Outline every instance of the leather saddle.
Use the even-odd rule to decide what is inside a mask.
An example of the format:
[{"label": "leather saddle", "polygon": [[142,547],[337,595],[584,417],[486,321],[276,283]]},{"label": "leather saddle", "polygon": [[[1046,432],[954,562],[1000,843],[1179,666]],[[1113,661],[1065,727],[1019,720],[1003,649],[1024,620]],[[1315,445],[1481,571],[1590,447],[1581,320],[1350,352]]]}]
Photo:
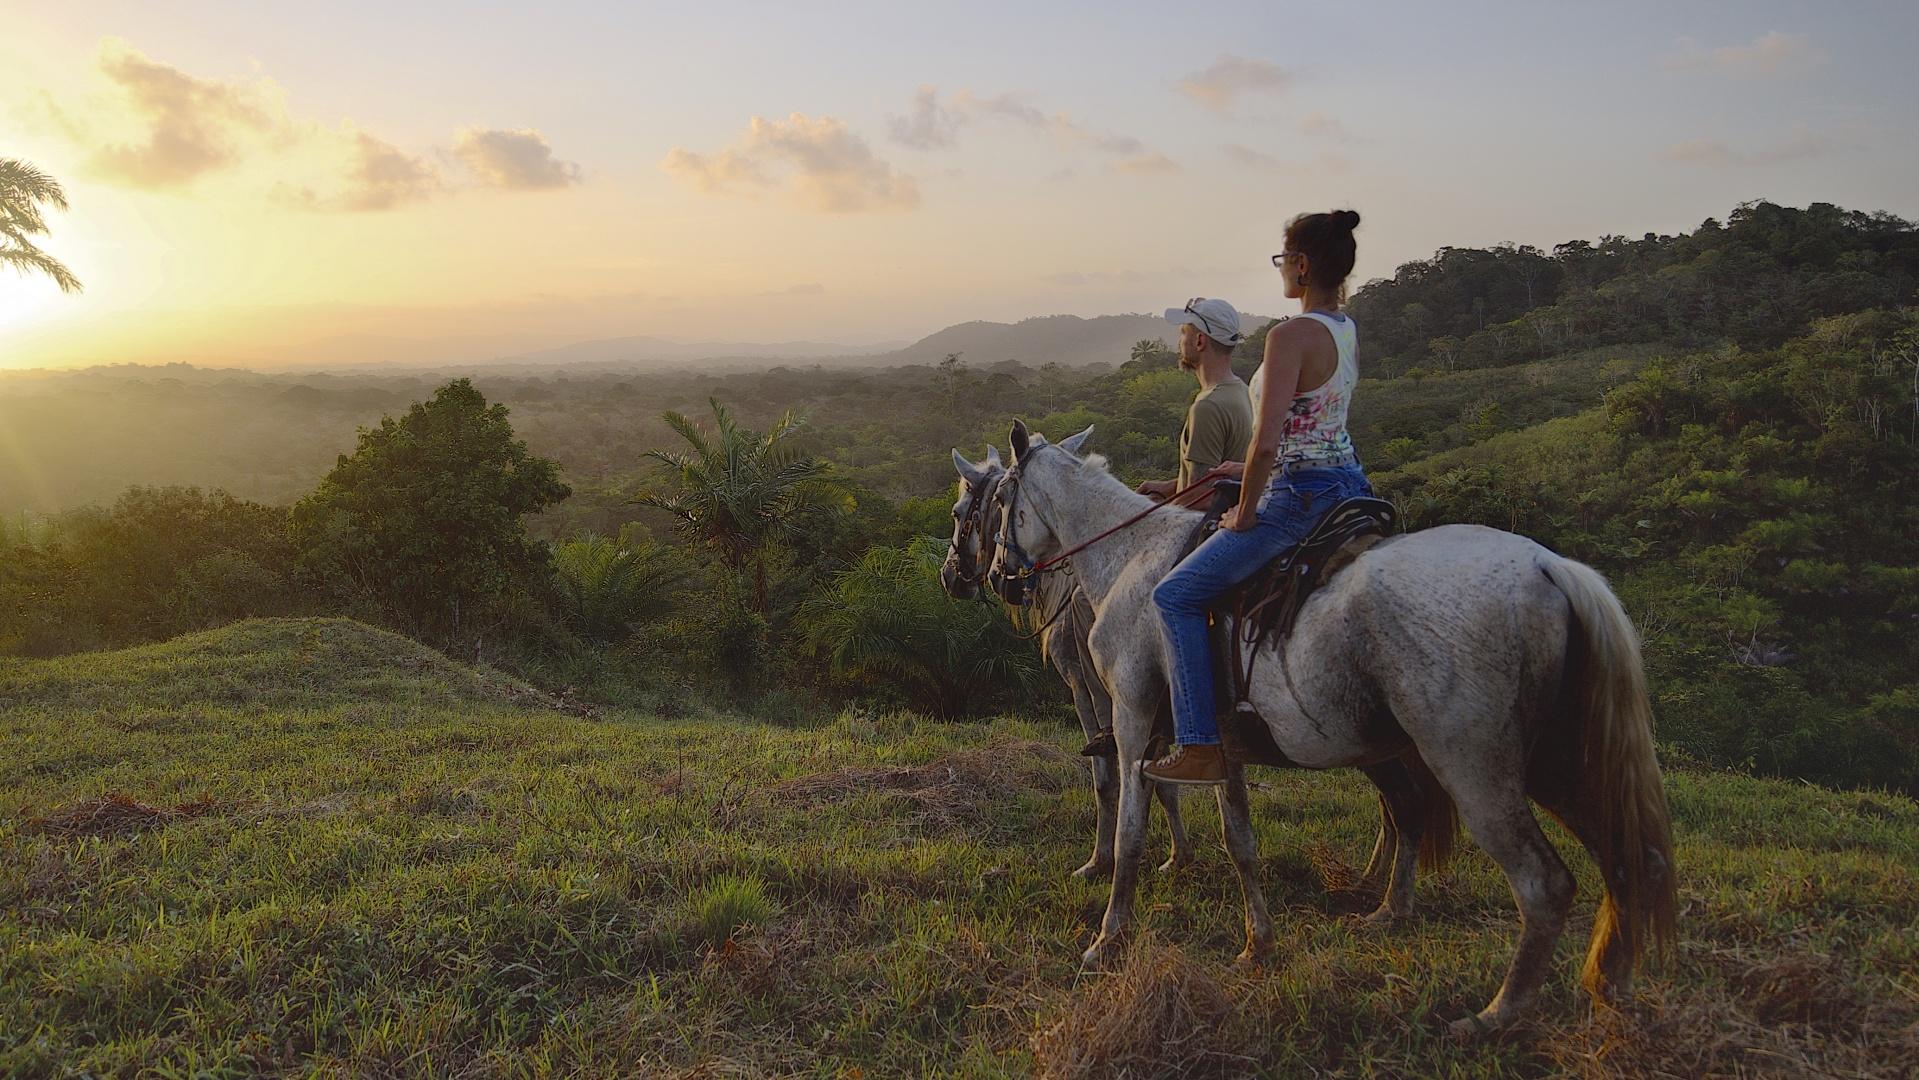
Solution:
[{"label": "leather saddle", "polygon": [[[1337,502],[1324,514],[1302,542],[1282,552],[1248,578],[1216,599],[1210,607],[1216,694],[1222,739],[1229,757],[1241,762],[1294,767],[1273,741],[1269,729],[1250,701],[1251,676],[1262,651],[1270,644],[1275,653],[1288,635],[1310,595],[1379,541],[1397,531],[1398,513],[1391,501],[1369,497],[1354,497]],[[1228,481],[1217,486],[1204,519],[1189,542],[1188,553],[1219,527],[1220,516],[1239,500],[1240,484]]]}]

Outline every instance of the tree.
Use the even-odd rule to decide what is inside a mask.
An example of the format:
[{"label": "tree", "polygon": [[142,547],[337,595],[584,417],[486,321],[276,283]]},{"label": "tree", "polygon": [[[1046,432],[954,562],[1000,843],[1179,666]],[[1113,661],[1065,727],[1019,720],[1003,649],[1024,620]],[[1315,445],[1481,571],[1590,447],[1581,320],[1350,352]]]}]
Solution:
[{"label": "tree", "polygon": [[946,550],[942,539],[924,536],[904,548],[871,547],[854,567],[836,576],[830,588],[810,599],[801,612],[807,646],[830,661],[834,673],[903,690],[917,708],[948,718],[979,708],[999,688],[1031,689],[1038,673],[1035,651],[1012,633],[994,605],[955,603],[941,589],[937,575]]},{"label": "tree", "polygon": [[569,622],[586,637],[607,642],[619,640],[634,624],[667,612],[693,574],[679,550],[645,542],[631,547],[612,539],[591,534],[556,546],[554,556],[560,602]]},{"label": "tree", "polygon": [[40,273],[52,279],[63,292],[79,292],[82,287],[78,278],[60,261],[42,251],[29,237],[47,235],[49,231],[40,208],[41,203],[64,211],[68,205],[62,186],[47,174],[29,163],[15,159],[0,158],[0,265],[10,266],[19,274]]},{"label": "tree", "polygon": [[569,496],[554,462],[528,454],[524,443],[514,438],[504,405],[489,405],[467,378],[443,385],[429,402],[415,402],[400,421],[385,416],[377,428],[361,429],[355,454],[342,456],[316,490],[293,507],[292,520],[304,568],[323,577],[333,589],[370,602],[409,630],[435,636],[463,637],[474,629],[470,615],[478,604],[542,579],[549,569],[546,545],[528,540],[521,519]]},{"label": "tree", "polygon": [[825,507],[833,490],[826,463],[796,448],[792,440],[804,421],[789,409],[764,434],[739,425],[718,399],[709,399],[714,421],[712,433],[674,410],[662,417],[688,444],[691,453],[651,450],[647,456],[669,467],[665,488],[642,494],[637,501],[672,513],[683,536],[714,549],[728,568],[738,575],[752,570],[755,613],[763,617],[768,613],[766,548],[774,540],[793,533],[809,514]]}]

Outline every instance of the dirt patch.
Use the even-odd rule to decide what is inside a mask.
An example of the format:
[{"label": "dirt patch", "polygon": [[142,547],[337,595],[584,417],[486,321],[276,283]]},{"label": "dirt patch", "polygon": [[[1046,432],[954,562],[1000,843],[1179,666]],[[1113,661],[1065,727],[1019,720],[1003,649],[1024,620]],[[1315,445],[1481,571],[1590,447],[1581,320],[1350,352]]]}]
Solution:
[{"label": "dirt patch", "polygon": [[1016,794],[1034,792],[1056,793],[1066,786],[1061,770],[1078,759],[1049,744],[1027,740],[1006,740],[975,750],[955,752],[918,766],[870,766],[852,767],[791,779],[773,787],[776,800],[815,804],[831,802],[862,793],[879,792],[896,795],[913,806],[916,819],[934,828],[965,828],[983,823],[994,808],[1001,807]]},{"label": "dirt patch", "polygon": [[1112,1077],[1173,1077],[1250,1072],[1258,1063],[1228,1048],[1240,1041],[1230,1029],[1234,1005],[1223,985],[1176,947],[1160,944],[1147,936],[1130,949],[1123,966],[1111,974],[1092,978],[1068,997],[1058,1017],[1032,1037],[1035,1075],[1046,1078]]},{"label": "dirt patch", "polygon": [[163,827],[178,821],[199,817],[213,811],[214,803],[210,796],[177,804],[171,808],[148,805],[121,793],[110,793],[40,815],[28,814],[22,832],[62,837],[130,835]]}]

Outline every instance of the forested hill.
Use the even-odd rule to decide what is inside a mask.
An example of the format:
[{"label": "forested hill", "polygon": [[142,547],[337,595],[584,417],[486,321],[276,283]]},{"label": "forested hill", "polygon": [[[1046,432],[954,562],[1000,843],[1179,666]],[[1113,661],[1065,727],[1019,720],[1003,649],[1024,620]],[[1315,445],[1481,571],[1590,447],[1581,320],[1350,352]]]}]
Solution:
[{"label": "forested hill", "polygon": [[1710,219],[1690,234],[1561,242],[1549,254],[1533,247],[1506,245],[1490,249],[1444,248],[1431,259],[1406,263],[1389,279],[1370,282],[1353,296],[1351,310],[1365,330],[1366,364],[1371,373],[1400,373],[1416,366],[1440,370],[1504,365],[1558,355],[1571,349],[1649,340],[1691,347],[1727,342],[1750,348],[1777,346],[1821,316],[1909,303],[1919,279],[1919,235],[1912,223],[1886,213],[1851,212],[1823,202],[1799,209],[1759,201],[1736,207],[1723,223]]},{"label": "forested hill", "polygon": [[[1364,372],[1352,412],[1355,439],[1370,471],[1416,526],[1463,520],[1519,531],[1607,573],[1644,633],[1662,737],[1671,753],[1828,784],[1919,786],[1919,349],[1919,246],[1912,224],[1884,215],[1754,204],[1686,236],[1561,245],[1553,252],[1447,250],[1357,294]],[[552,459],[571,494],[528,522],[563,558],[489,600],[489,642],[537,638],[530,666],[618,697],[651,657],[694,685],[774,686],[966,713],[1004,705],[990,695],[966,700],[936,655],[957,639],[1024,654],[939,594],[918,538],[950,530],[953,447],[979,457],[1017,415],[1054,436],[1095,425],[1093,444],[1128,481],[1173,474],[1176,436],[1194,385],[1159,339],[1142,339],[1104,371],[958,360],[877,370],[782,367],[753,374],[488,376],[454,397],[502,403],[530,454]],[[6,382],[0,415],[0,653],[44,654],[149,640],[243,614],[340,613],[382,618],[377,580],[346,607],[287,532],[287,506],[311,495],[356,433],[443,393],[425,376],[266,376],[186,370],[116,369]],[[781,452],[816,456],[832,497],[814,499],[772,540],[764,596],[666,514],[636,501],[681,482],[648,452],[689,450],[688,431],[716,431],[715,398],[743,440],[793,407],[808,417]],[[847,661],[836,644],[860,615],[912,614],[911,624],[860,638],[905,650],[890,660]],[[608,581],[638,583],[647,601],[629,609],[603,603]],[[1444,335],[1419,339],[1408,329],[1428,315]],[[234,498],[128,484],[222,488]],[[1255,336],[1237,359],[1249,371],[1262,344]]]}]

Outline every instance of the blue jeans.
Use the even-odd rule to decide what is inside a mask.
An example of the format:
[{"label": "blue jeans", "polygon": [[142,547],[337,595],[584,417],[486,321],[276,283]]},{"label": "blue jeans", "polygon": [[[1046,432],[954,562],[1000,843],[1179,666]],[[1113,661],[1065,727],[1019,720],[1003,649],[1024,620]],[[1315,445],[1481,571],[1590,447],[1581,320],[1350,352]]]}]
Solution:
[{"label": "blue jeans", "polygon": [[1242,533],[1221,528],[1168,573],[1152,594],[1172,656],[1172,698],[1176,741],[1183,746],[1219,744],[1212,660],[1206,606],[1232,586],[1248,578],[1276,555],[1304,539],[1323,516],[1346,497],[1373,496],[1373,489],[1358,464],[1333,467],[1306,469],[1277,475],[1259,505],[1256,526]]}]

